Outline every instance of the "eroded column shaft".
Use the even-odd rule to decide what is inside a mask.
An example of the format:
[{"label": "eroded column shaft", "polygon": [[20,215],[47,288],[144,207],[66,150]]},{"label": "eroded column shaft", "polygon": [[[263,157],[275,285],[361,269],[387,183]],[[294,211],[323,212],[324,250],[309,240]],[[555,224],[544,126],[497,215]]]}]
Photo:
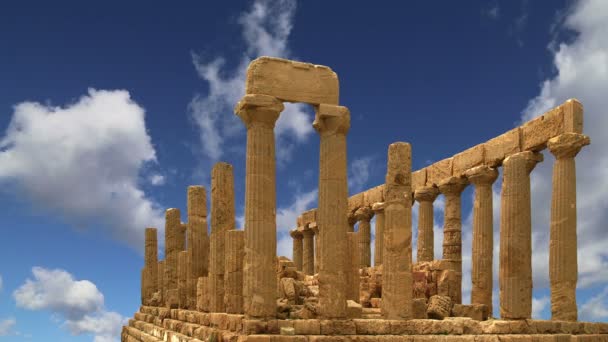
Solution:
[{"label": "eroded column shaft", "polygon": [[316,275],[319,271],[321,262],[321,256],[320,258],[321,251],[320,236],[317,224],[316,222],[313,222],[309,224],[309,228],[313,231],[314,235],[314,272]]},{"label": "eroded column shaft", "polygon": [[314,248],[314,233],[309,229],[307,228],[303,230],[303,249],[302,270],[305,274],[310,275],[314,275],[314,263],[315,259]]},{"label": "eroded column shaft", "polygon": [[375,247],[374,262],[374,266],[378,266],[382,265],[383,254],[384,232],[385,221],[384,210],[384,203],[375,203],[372,207],[376,219],[375,224]]},{"label": "eroded column shaft", "polygon": [[418,227],[417,250],[417,262],[432,261],[434,260],[434,222],[433,203],[440,191],[434,186],[430,186],[421,188],[415,191],[414,196],[415,200],[419,203]]},{"label": "eroded column shaft", "polygon": [[188,296],[187,289],[187,251],[180,251],[178,255],[178,304],[179,308],[185,308],[187,305],[187,294]]},{"label": "eroded column shaft", "polygon": [[244,250],[244,231],[238,230],[228,230],[225,234],[225,257],[226,255],[224,279],[225,289],[225,308],[227,313],[238,314],[243,313],[243,272]]},{"label": "eroded column shaft", "polygon": [[297,270],[299,271],[303,271],[303,237],[302,232],[295,229],[290,232],[292,239],[292,250],[293,260]]},{"label": "eroded column shaft", "polygon": [[351,232],[347,232],[348,244],[349,257],[348,284],[348,294],[347,299],[352,300],[356,302],[360,302],[360,296],[359,292],[360,288],[360,276],[359,271],[360,267],[360,263],[359,259],[360,255],[358,237],[359,233]]},{"label": "eroded column shaft", "polygon": [[196,289],[198,278],[202,276],[207,276],[208,272],[208,264],[209,254],[208,245],[209,245],[207,229],[207,196],[206,189],[202,186],[189,186],[187,195],[188,225],[187,237],[188,256],[190,267],[188,273],[188,307],[192,309],[196,308]]},{"label": "eroded column shaft", "polygon": [[411,241],[412,237],[411,220],[411,148],[409,144],[400,142],[389,145],[388,154],[387,172],[385,180],[384,196],[385,202],[385,225],[384,236],[382,306],[381,311],[384,319],[413,319],[412,295],[412,260]]},{"label": "eroded column shaft", "polygon": [[502,319],[525,319],[531,317],[532,305],[532,300],[531,217],[530,173],[538,162],[542,161],[542,154],[526,151],[509,156],[503,162],[503,176],[501,197],[499,277],[500,291],[500,314]]},{"label": "eroded column shaft", "polygon": [[165,283],[165,292],[170,290],[177,289],[177,269],[179,252],[183,250],[184,244],[184,238],[181,232],[180,212],[179,209],[174,208],[166,209],[165,218],[165,263],[164,268],[166,280]]},{"label": "eroded column shaft", "polygon": [[145,257],[144,264],[146,283],[144,289],[144,301],[148,301],[151,297],[158,289],[158,256],[157,233],[157,228],[145,228]]},{"label": "eroded column shaft", "polygon": [[371,219],[373,216],[373,211],[368,207],[362,207],[355,212],[355,216],[359,222],[358,236],[359,244],[359,252],[360,254],[359,259],[361,268],[371,266]]}]

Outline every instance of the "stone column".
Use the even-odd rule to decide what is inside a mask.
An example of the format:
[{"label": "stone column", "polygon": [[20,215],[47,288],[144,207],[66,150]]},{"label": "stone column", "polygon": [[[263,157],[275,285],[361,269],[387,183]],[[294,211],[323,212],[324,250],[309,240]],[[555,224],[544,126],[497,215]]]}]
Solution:
[{"label": "stone column", "polygon": [[146,275],[146,287],[144,287],[144,302],[149,301],[152,296],[158,289],[158,259],[157,232],[157,228],[145,228],[145,262],[144,267]]},{"label": "stone column", "polygon": [[499,275],[500,293],[500,314],[502,319],[525,319],[531,317],[532,303],[531,216],[530,175],[535,165],[543,159],[542,154],[527,151],[514,154],[506,158],[503,162],[503,176],[501,198]]},{"label": "stone column", "polygon": [[313,238],[315,233],[309,228],[305,228],[302,232],[303,238],[303,252],[302,269],[305,274],[310,275],[314,275],[314,242]]},{"label": "stone column", "polygon": [[265,95],[246,95],[236,106],[235,111],[247,127],[247,136],[245,216],[244,310],[246,315],[253,318],[267,318],[276,316],[276,299],[277,287],[275,267],[276,261],[276,182],[275,178],[276,170],[274,128],[276,121],[284,107],[280,101],[273,97]]},{"label": "stone column", "polygon": [[[166,210],[165,217],[165,264],[164,268],[166,280],[165,285],[165,292],[173,289],[177,289],[177,273],[178,255],[181,250],[183,250],[184,240],[181,234],[180,211],[176,208],[171,208]],[[165,295],[164,298],[168,298]]]},{"label": "stone column", "polygon": [[321,104],[316,109],[316,113],[313,125],[320,136],[320,153],[319,194],[317,214],[317,223],[319,227],[321,251],[321,267],[319,271],[319,302],[320,316],[329,319],[346,318],[347,273],[348,257],[347,235],[348,225],[347,219],[348,197],[347,174],[347,151],[346,136],[350,127],[350,113],[346,107]]},{"label": "stone column", "polygon": [[417,251],[417,262],[428,262],[434,260],[434,220],[433,203],[440,191],[434,186],[425,186],[414,191],[414,198],[419,204],[418,226]]},{"label": "stone column", "polygon": [[372,209],[376,218],[375,225],[375,247],[374,262],[374,266],[378,266],[382,265],[383,253],[384,231],[385,219],[384,214],[384,210],[385,206],[383,202],[380,202],[373,204]]},{"label": "stone column", "polygon": [[361,207],[355,212],[355,216],[359,223],[358,235],[359,243],[359,251],[360,255],[359,259],[361,268],[371,266],[371,224],[370,222],[373,216],[373,211],[368,207]]},{"label": "stone column", "polygon": [[147,305],[148,300],[146,296],[147,289],[148,285],[147,280],[147,271],[145,265],[141,270],[140,292],[141,302],[142,305]]},{"label": "stone column", "polygon": [[462,304],[462,265],[461,214],[461,194],[469,182],[463,177],[450,177],[441,181],[438,185],[439,191],[445,196],[444,223],[443,259],[449,262],[456,275],[456,288],[454,292],[455,298],[452,298],[453,302],[458,304]]},{"label": "stone column", "polygon": [[225,307],[227,313],[238,314],[243,313],[243,271],[244,249],[244,231],[240,230],[228,230],[225,234],[225,253],[226,257],[225,264]]},{"label": "stone column", "polygon": [[315,274],[319,272],[321,262],[320,253],[321,247],[320,242],[320,238],[318,226],[316,222],[312,222],[308,224],[308,228],[314,233],[314,272]]},{"label": "stone column", "polygon": [[158,289],[160,297],[160,301],[159,306],[163,306],[164,304],[164,299],[163,297],[165,290],[166,279],[164,270],[165,260],[160,260],[162,261],[158,261],[157,268],[157,273]]},{"label": "stone column", "polygon": [[549,263],[551,290],[551,304],[552,320],[577,321],[576,289],[578,273],[577,258],[577,245],[576,176],[575,157],[583,146],[590,144],[590,137],[576,133],[566,133],[549,140],[547,145],[549,150],[556,158],[553,169],[551,216],[549,256]]},{"label": "stone column", "polygon": [[177,267],[178,273],[178,304],[179,308],[185,308],[187,305],[187,251],[180,251],[178,257],[178,269]]},{"label": "stone column", "polygon": [[490,316],[493,311],[492,297],[493,285],[493,251],[494,247],[493,234],[493,200],[492,185],[497,178],[498,174],[497,170],[485,165],[472,168],[466,171],[465,174],[470,183],[474,184],[475,189],[475,193],[473,209],[473,221],[472,262],[471,279],[472,283],[471,300],[471,304],[485,304],[488,308]]},{"label": "stone column", "polygon": [[348,243],[349,259],[350,261],[348,267],[349,267],[348,282],[348,292],[347,299],[352,300],[356,302],[360,302],[360,296],[359,292],[360,288],[360,275],[359,271],[360,267],[360,260],[359,262],[360,254],[359,242],[358,239],[359,233],[351,232],[347,232]]},{"label": "stone column", "polygon": [[187,282],[188,286],[188,298],[189,302],[188,307],[192,309],[196,307],[196,284],[199,277],[208,275],[208,268],[209,250],[205,247],[209,245],[207,229],[207,195],[205,187],[201,186],[189,186],[187,194],[188,230],[187,236],[189,253],[188,257],[191,268],[189,269]]},{"label": "stone column", "polygon": [[382,305],[381,310],[384,319],[413,319],[413,298],[412,257],[411,242],[412,238],[411,217],[411,147],[408,143],[398,142],[389,145],[387,169],[384,191],[385,209],[385,229],[384,233]]},{"label": "stone column", "polygon": [[290,235],[293,239],[292,249],[293,259],[295,265],[298,271],[303,271],[303,236],[302,232],[297,229],[290,230]]},{"label": "stone column", "polygon": [[236,228],[235,217],[234,186],[232,166],[229,164],[220,162],[215,164],[212,170],[211,181],[211,226],[209,275],[210,309],[211,312],[224,312],[224,279],[225,241],[226,231],[231,230]]}]

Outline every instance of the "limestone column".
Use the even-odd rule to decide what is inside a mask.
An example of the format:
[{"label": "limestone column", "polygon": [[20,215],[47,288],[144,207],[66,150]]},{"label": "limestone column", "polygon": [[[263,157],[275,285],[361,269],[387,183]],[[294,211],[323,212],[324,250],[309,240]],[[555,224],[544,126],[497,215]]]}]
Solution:
[{"label": "limestone column", "polygon": [[178,304],[179,308],[185,308],[187,304],[187,251],[180,251],[178,255],[178,299]]},{"label": "limestone column", "polygon": [[346,318],[346,309],[348,254],[347,236],[348,224],[347,219],[348,197],[347,174],[347,151],[346,136],[350,127],[350,113],[346,107],[321,104],[316,109],[315,119],[313,125],[320,136],[320,151],[319,194],[317,214],[317,223],[319,227],[321,252],[321,267],[319,271],[319,302],[320,316],[329,319]]},{"label": "limestone column", "polygon": [[462,265],[461,214],[461,194],[469,182],[463,177],[450,177],[439,182],[438,187],[439,191],[445,196],[444,223],[443,259],[448,261],[456,274],[457,282],[456,280],[455,298],[452,298],[453,302],[460,304],[462,303]]},{"label": "limestone column", "polygon": [[157,232],[157,228],[145,228],[145,260],[144,267],[146,275],[146,286],[144,289],[144,297],[145,301],[149,301],[151,297],[158,289],[158,279],[157,275],[158,269],[158,259]]},{"label": "limestone column", "polygon": [[166,280],[165,283],[165,292],[173,289],[177,289],[177,273],[178,255],[181,250],[183,250],[183,235],[181,234],[180,211],[176,208],[171,208],[166,210],[165,215],[165,264],[164,268]]},{"label": "limestone column", "polygon": [[147,271],[145,265],[141,270],[140,294],[141,300],[141,304],[143,305],[147,305],[148,300],[146,296],[147,289],[148,285],[147,280]]},{"label": "limestone column", "polygon": [[227,313],[238,314],[243,313],[243,271],[244,249],[244,231],[240,230],[228,230],[225,234],[225,253],[226,257],[225,264],[225,277],[224,281],[225,285],[225,307]]},{"label": "limestone column", "polygon": [[385,226],[384,235],[382,304],[381,311],[384,319],[413,319],[413,298],[412,288],[413,284],[412,271],[412,257],[411,242],[412,238],[411,217],[411,147],[408,143],[399,142],[389,145],[387,169],[384,191],[385,209]]},{"label": "limestone column", "polygon": [[530,318],[532,309],[531,227],[530,173],[538,162],[543,160],[542,154],[526,151],[511,155],[503,161],[503,176],[501,198],[499,274],[500,294],[500,314],[502,319],[523,319]]},{"label": "limestone column", "polygon": [[385,219],[384,214],[384,210],[385,206],[383,202],[380,202],[373,204],[372,209],[376,218],[375,225],[375,247],[374,262],[374,266],[382,265],[383,252],[384,232]]},{"label": "limestone column", "polygon": [[360,273],[359,275],[360,263],[359,259],[360,257],[360,252],[359,243],[358,239],[359,233],[353,232],[347,232],[348,243],[349,259],[350,261],[348,267],[349,267],[348,282],[348,292],[347,299],[352,300],[356,302],[360,302],[360,296],[359,292],[360,288]]},{"label": "limestone column", "polygon": [[276,299],[277,287],[275,267],[276,259],[276,187],[275,178],[276,170],[274,128],[276,121],[284,107],[280,101],[273,97],[265,95],[246,95],[236,106],[235,111],[247,127],[247,137],[245,215],[244,309],[245,313],[248,317],[261,318],[267,318],[276,316]]},{"label": "limestone column", "polygon": [[208,266],[209,250],[205,247],[209,245],[207,229],[207,195],[205,187],[201,186],[189,186],[187,194],[188,230],[187,235],[189,256],[188,254],[190,267],[188,274],[188,288],[189,308],[196,308],[196,284],[199,277],[208,275]]},{"label": "limestone column", "polygon": [[440,191],[434,186],[425,186],[414,191],[414,198],[419,204],[418,226],[417,249],[417,262],[428,262],[434,260],[434,220],[433,203]]},{"label": "limestone column", "polygon": [[576,133],[566,133],[549,140],[547,145],[549,150],[556,158],[553,169],[551,216],[549,256],[549,263],[551,290],[551,311],[553,320],[577,321],[576,289],[578,273],[577,258],[577,245],[576,176],[575,157],[583,146],[590,144],[590,137]]},{"label": "limestone column", "polygon": [[472,168],[466,171],[465,174],[469,181],[475,188],[473,211],[472,244],[471,281],[472,281],[471,300],[471,304],[485,304],[488,308],[490,315],[493,311],[492,299],[493,281],[493,252],[494,248],[493,233],[493,200],[492,185],[497,178],[498,174],[497,170],[485,165]]},{"label": "limestone column", "polygon": [[160,260],[162,261],[158,261],[157,268],[158,285],[158,289],[160,297],[160,301],[159,306],[164,306],[164,300],[163,296],[164,296],[166,280],[164,268],[165,262],[165,260]]},{"label": "limestone column", "polygon": [[314,239],[313,241],[314,236],[314,232],[307,227],[302,231],[303,239],[303,250],[302,269],[304,274],[310,275],[314,274]]},{"label": "limestone column", "polygon": [[308,224],[308,228],[314,233],[314,272],[315,274],[319,272],[321,260],[320,257],[320,253],[321,247],[320,242],[320,238],[318,226],[316,222],[312,222]]},{"label": "limestone column", "polygon": [[361,207],[355,212],[355,216],[359,223],[358,235],[359,243],[359,251],[360,255],[359,259],[361,268],[371,266],[371,224],[370,222],[373,216],[373,211],[368,207]]},{"label": "limestone column", "polygon": [[220,162],[215,164],[212,170],[211,181],[211,227],[209,277],[210,307],[210,312],[225,312],[224,299],[225,241],[226,231],[236,229],[235,216],[234,189],[233,173],[231,164]]},{"label": "limestone column", "polygon": [[303,236],[302,232],[297,229],[290,230],[290,235],[293,239],[292,248],[293,260],[296,267],[298,271],[303,271]]}]

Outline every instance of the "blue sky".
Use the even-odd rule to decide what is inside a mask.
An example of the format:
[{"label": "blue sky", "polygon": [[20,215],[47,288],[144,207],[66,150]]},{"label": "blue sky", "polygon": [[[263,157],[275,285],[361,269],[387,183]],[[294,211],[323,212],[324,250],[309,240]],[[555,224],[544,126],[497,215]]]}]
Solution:
[{"label": "blue sky", "polygon": [[[264,54],[330,66],[340,76],[340,103],[350,108],[352,119],[348,137],[349,191],[353,194],[384,182],[387,145],[398,140],[412,143],[415,170],[494,137],[575,96],[585,105],[585,130],[593,142],[577,156],[579,235],[579,318],[597,321],[608,321],[608,238],[603,229],[608,218],[608,201],[603,195],[608,189],[608,153],[604,150],[608,121],[603,104],[608,85],[608,7],[604,1],[470,1],[465,4],[445,1],[411,3],[384,1],[370,7],[367,3],[306,1],[255,1],[221,3],[183,2],[176,6],[128,2],[5,4],[0,7],[0,229],[0,341],[117,341],[121,323],[138,309],[144,228],[153,225],[162,229],[164,208],[179,207],[185,222],[186,187],[195,183],[208,186],[211,167],[217,160],[234,164],[238,222],[243,216],[245,129],[231,109],[242,95],[245,67],[250,60]],[[277,125],[277,182],[279,254],[291,255],[291,240],[286,234],[301,211],[315,207],[318,170],[318,138],[312,127],[312,111],[304,105],[288,105]],[[547,250],[552,156],[546,152],[544,161],[533,172],[534,317],[550,317]],[[463,192],[464,301],[469,299],[472,190]],[[441,246],[442,197],[436,201],[436,246]],[[495,183],[495,237],[498,233],[500,182]]]}]

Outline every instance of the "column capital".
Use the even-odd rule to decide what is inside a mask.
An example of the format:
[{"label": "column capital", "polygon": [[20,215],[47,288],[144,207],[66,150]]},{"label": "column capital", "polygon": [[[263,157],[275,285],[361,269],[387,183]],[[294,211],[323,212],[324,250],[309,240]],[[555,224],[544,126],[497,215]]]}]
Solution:
[{"label": "column capital", "polygon": [[535,168],[536,164],[543,161],[543,155],[538,152],[526,151],[522,152],[516,153],[505,158],[503,162],[503,167],[507,166],[510,164],[515,163],[521,160],[524,160],[527,172],[529,173]]},{"label": "column capital", "polygon": [[305,237],[314,236],[314,231],[308,227],[305,227],[301,232],[304,238]]},{"label": "column capital", "polygon": [[373,204],[371,208],[374,213],[377,214],[383,212],[386,206],[384,202],[377,202]]},{"label": "column capital", "polygon": [[438,187],[439,191],[443,194],[447,196],[451,195],[455,195],[459,196],[464,189],[465,189],[468,184],[468,180],[463,177],[452,176],[443,180],[439,182]]},{"label": "column capital", "polygon": [[370,222],[374,214],[370,207],[366,206],[357,209],[354,214],[357,221],[363,221]]},{"label": "column capital", "polygon": [[315,107],[315,118],[313,124],[313,126],[320,135],[347,134],[350,127],[350,113],[347,107],[335,105],[321,104]]},{"label": "column capital", "polygon": [[271,96],[258,94],[247,94],[236,104],[234,111],[237,116],[239,116],[248,129],[253,124],[259,124],[273,128],[284,106],[282,102],[276,98]]},{"label": "column capital", "polygon": [[420,188],[419,188],[414,191],[414,199],[419,202],[433,202],[439,194],[439,189],[435,186],[425,186]]},{"label": "column capital", "polygon": [[303,237],[303,235],[301,231],[297,229],[294,229],[290,231],[290,235],[294,240],[297,239],[302,239]]},{"label": "column capital", "polygon": [[555,137],[548,140],[547,145],[550,152],[554,155],[556,159],[570,158],[574,158],[582,148],[582,147],[590,144],[590,138],[583,134],[568,132]]},{"label": "column capital", "polygon": [[308,224],[308,229],[309,229],[315,234],[313,235],[317,235],[319,232],[318,226],[316,222],[312,222]]},{"label": "column capital", "polygon": [[470,182],[476,185],[483,184],[487,184],[492,185],[498,176],[498,171],[494,168],[490,167],[486,165],[479,165],[481,166],[474,167],[465,171],[465,175]]},{"label": "column capital", "polygon": [[358,220],[357,219],[354,212],[350,212],[347,214],[347,218],[348,224],[352,226],[355,225]]}]

